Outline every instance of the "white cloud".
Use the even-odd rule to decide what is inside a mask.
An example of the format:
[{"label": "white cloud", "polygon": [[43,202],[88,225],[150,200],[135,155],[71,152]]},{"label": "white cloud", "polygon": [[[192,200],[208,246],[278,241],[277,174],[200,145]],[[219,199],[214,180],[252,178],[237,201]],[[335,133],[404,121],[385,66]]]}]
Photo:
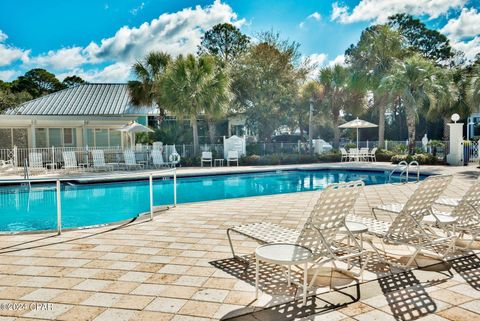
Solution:
[{"label": "white cloud", "polygon": [[0,31],[0,42],[4,42],[8,37],[8,35],[1,30]]},{"label": "white cloud", "polygon": [[6,81],[10,81],[14,79],[14,77],[20,75],[18,74],[20,73],[15,70],[0,70],[0,80]]},{"label": "white cloud", "polygon": [[143,9],[145,5],[145,3],[143,2],[141,2],[140,5],[135,8],[131,9],[130,12],[133,15],[137,15],[138,12],[142,10],[143,10]]},{"label": "white cloud", "polygon": [[449,10],[462,8],[468,0],[361,0],[359,4],[355,6],[351,11],[349,7],[336,2],[332,4],[332,9],[331,20],[343,23],[351,23],[365,21],[373,21],[377,23],[382,23],[386,22],[389,16],[398,13],[406,13],[417,16],[428,16],[429,19],[434,19],[442,15],[446,14]]},{"label": "white cloud", "polygon": [[305,26],[305,22],[310,19],[311,20],[319,21],[321,20],[321,16],[320,13],[316,12],[313,12],[313,13],[307,16],[304,20],[299,23],[299,27],[302,28],[306,27]]},{"label": "white cloud", "polygon": [[86,70],[79,68],[75,68],[70,71],[62,73],[57,75],[57,78],[61,81],[68,76],[76,75],[87,81],[92,83],[101,82],[115,83],[126,82],[129,78],[131,70],[131,65],[129,64],[119,62],[108,65],[103,68],[97,68]]},{"label": "white cloud", "polygon": [[321,20],[321,16],[320,13],[316,12],[315,12],[311,14],[306,18],[311,19],[313,19],[318,21]]},{"label": "white cloud", "polygon": [[480,34],[480,14],[476,8],[463,8],[460,14],[457,18],[450,19],[444,27],[439,31],[446,34],[452,39],[461,39],[476,36]]},{"label": "white cloud", "polygon": [[469,61],[470,61],[474,60],[475,56],[480,53],[480,36],[475,37],[469,41],[458,41],[452,40],[451,42],[451,46],[457,50],[464,52],[465,56],[465,58]]},{"label": "white cloud", "polygon": [[92,42],[84,49],[84,53],[90,62],[118,61],[123,62],[130,63],[142,57],[149,51],[159,50],[167,52],[174,55],[196,52],[198,46],[205,31],[219,23],[229,22],[237,26],[241,26],[246,20],[238,20],[236,14],[229,5],[222,3],[217,0],[212,5],[205,7],[196,6],[195,8],[187,8],[175,13],[167,13],[160,15],[158,19],[154,19],[150,22],[143,23],[139,28],[125,26],[119,29],[113,37],[103,39],[99,44]]},{"label": "white cloud", "polygon": [[345,56],[343,54],[336,56],[334,59],[328,62],[328,66],[332,66],[337,65],[345,66],[346,64],[345,60]]},{"label": "white cloud", "polygon": [[75,68],[87,62],[86,57],[82,53],[82,47],[72,47],[70,48],[64,48],[57,50],[52,50],[45,54],[40,55],[32,58],[30,63],[42,67],[47,68],[51,68],[57,70],[62,70]]},{"label": "white cloud", "polygon": [[0,31],[0,67],[9,65],[15,61],[20,60],[23,62],[28,62],[29,58],[30,50],[24,50],[7,44],[4,42],[8,39],[8,35],[1,30]]}]

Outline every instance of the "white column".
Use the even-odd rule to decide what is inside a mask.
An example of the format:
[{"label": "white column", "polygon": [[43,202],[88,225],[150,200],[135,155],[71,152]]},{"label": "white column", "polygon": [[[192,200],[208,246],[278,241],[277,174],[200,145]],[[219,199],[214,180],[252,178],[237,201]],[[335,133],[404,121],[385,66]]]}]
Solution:
[{"label": "white column", "polygon": [[454,166],[463,166],[463,127],[464,123],[448,123],[450,134],[449,141],[450,139],[449,153],[447,156],[447,163]]},{"label": "white column", "polygon": [[36,148],[36,139],[35,126],[36,128],[35,124],[35,120],[32,120],[31,129],[31,143],[30,147],[32,148]]}]

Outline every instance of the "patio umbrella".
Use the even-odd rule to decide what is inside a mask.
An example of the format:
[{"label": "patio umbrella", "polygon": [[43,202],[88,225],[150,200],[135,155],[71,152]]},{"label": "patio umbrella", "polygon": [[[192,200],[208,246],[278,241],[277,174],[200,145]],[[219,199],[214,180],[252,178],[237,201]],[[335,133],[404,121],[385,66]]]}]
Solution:
[{"label": "patio umbrella", "polygon": [[143,125],[136,122],[131,122],[131,123],[124,125],[121,129],[120,127],[119,131],[130,133],[150,132],[154,132],[154,131],[146,126]]},{"label": "patio umbrella", "polygon": [[356,119],[348,122],[339,126],[339,128],[355,128],[357,131],[357,147],[358,149],[359,141],[359,129],[362,128],[369,128],[378,127],[378,125],[362,120],[357,117]]},{"label": "patio umbrella", "polygon": [[132,148],[134,144],[134,140],[133,137],[135,133],[150,132],[154,132],[154,131],[146,126],[145,126],[134,121],[125,125],[119,129],[118,130],[129,134],[130,140],[132,146]]}]

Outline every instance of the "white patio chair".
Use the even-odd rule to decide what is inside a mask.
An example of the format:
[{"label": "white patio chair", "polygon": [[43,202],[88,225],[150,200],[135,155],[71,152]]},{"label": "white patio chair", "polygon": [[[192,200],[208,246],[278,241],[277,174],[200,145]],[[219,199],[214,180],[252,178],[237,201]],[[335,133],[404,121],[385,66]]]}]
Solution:
[{"label": "white patio chair", "polygon": [[214,166],[213,165],[213,159],[212,152],[202,152],[201,161],[201,167],[203,167],[203,163],[210,163],[210,167]]},{"label": "white patio chair", "polygon": [[368,161],[369,159],[369,148],[364,147],[359,150],[359,159],[362,159],[364,161]]},{"label": "white patio chair", "polygon": [[4,160],[0,160],[0,172],[4,172],[14,168],[13,161],[11,160],[4,161],[6,160]]},{"label": "white patio chair", "polygon": [[114,169],[114,165],[105,163],[104,151],[102,150],[93,150],[91,151],[93,163],[93,169],[96,170],[112,170]]},{"label": "white patio chair", "polygon": [[230,166],[230,162],[236,162],[237,166],[239,166],[239,160],[238,151],[228,151],[227,158],[227,166]]},{"label": "white patio chair", "polygon": [[163,157],[161,150],[157,149],[153,149],[151,152],[152,163],[155,168],[163,167],[164,166],[168,166],[168,163],[164,162]]},{"label": "white patio chair", "polygon": [[46,173],[46,167],[44,167],[42,153],[35,152],[31,152],[30,154],[29,152],[28,169],[31,174],[41,172]]},{"label": "white patio chair", "polygon": [[371,148],[373,149],[368,153],[367,158],[367,160],[374,162],[376,162],[376,153],[378,149],[376,146],[375,148]]},{"label": "white patio chair", "polygon": [[340,148],[341,156],[341,162],[345,161],[349,161],[349,155],[345,148]]},{"label": "white patio chair", "polygon": [[131,150],[125,150],[124,153],[124,164],[127,169],[134,168],[139,168],[141,169],[145,166],[142,164],[138,164],[136,161],[135,153]]},{"label": "white patio chair", "polygon": [[[410,199],[418,199],[418,202],[423,202],[429,206],[427,210],[423,214],[424,216],[428,215],[432,213],[432,207],[435,201],[438,199],[452,179],[452,175],[438,175],[436,176],[429,176],[424,180],[420,182],[418,188],[414,192]],[[385,204],[379,205],[372,207],[372,213],[376,220],[378,219],[377,215],[377,211],[382,211],[394,214],[400,213],[404,209],[405,204],[399,203],[391,203],[389,204]]]},{"label": "white patio chair", "polygon": [[77,170],[82,168],[78,166],[78,165],[75,152],[73,151],[64,151],[62,153],[64,164],[63,168],[67,171],[72,170]]},{"label": "white patio chair", "polygon": [[349,157],[349,161],[358,161],[359,159],[359,149],[357,148],[350,148],[348,153]]},{"label": "white patio chair", "polygon": [[463,196],[463,197],[456,202],[456,204],[450,212],[440,211],[434,209],[432,214],[424,217],[422,223],[436,226],[448,233],[458,233],[458,237],[462,239],[465,234],[471,234],[471,239],[466,248],[470,248],[473,243],[480,234],[480,180],[476,180]]},{"label": "white patio chair", "polygon": [[[299,244],[305,246],[311,249],[314,255],[316,264],[324,264],[331,261],[347,261],[350,267],[350,259],[357,258],[368,254],[361,247],[354,237],[350,235],[354,242],[353,246],[350,247],[334,242],[340,228],[345,226],[345,218],[352,209],[364,184],[361,180],[360,181],[332,184],[322,191],[319,198],[310,215],[307,219],[306,225],[311,224],[315,229],[309,228],[308,235],[302,235],[306,231],[299,231],[268,222],[262,222],[236,226],[227,229],[227,234],[233,257],[237,259],[244,260],[235,253],[230,233],[234,232],[254,240],[262,244],[282,243]],[[361,274],[368,261],[368,256],[361,267]],[[307,244],[306,236],[309,238],[310,245]],[[313,284],[316,273],[310,283]]]},{"label": "white patio chair", "polygon": [[[375,219],[353,215],[350,215],[346,218],[350,221],[361,223],[367,226],[369,234],[379,237],[385,245],[402,245],[412,247],[415,249],[410,255],[408,262],[400,267],[408,268],[414,261],[418,254],[422,254],[445,260],[447,255],[455,249],[455,245],[456,235],[441,236],[426,228],[421,222],[423,218],[431,213],[431,209],[434,202],[445,189],[452,178],[451,176],[432,176],[423,181],[401,210],[398,214],[394,216],[393,222],[386,222]],[[375,246],[371,240],[366,240],[377,253],[388,251],[379,249]],[[438,247],[443,247],[443,252],[439,253]],[[390,262],[386,262],[395,265],[400,265]]]}]

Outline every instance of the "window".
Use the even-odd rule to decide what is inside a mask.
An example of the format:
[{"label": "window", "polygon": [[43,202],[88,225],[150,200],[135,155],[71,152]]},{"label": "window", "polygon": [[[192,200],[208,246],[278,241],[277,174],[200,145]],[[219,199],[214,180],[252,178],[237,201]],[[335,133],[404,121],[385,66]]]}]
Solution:
[{"label": "window", "polygon": [[42,148],[47,147],[47,129],[45,128],[37,128],[35,129],[36,147],[38,148]]},{"label": "window", "polygon": [[67,146],[73,146],[74,144],[74,140],[73,133],[74,129],[72,128],[64,128],[64,136],[63,134],[64,141],[64,145]]},{"label": "window", "polygon": [[48,139],[49,137],[48,143],[48,147],[62,147],[62,143],[61,138],[62,140],[61,133],[62,129],[60,128],[49,128],[48,131]]},{"label": "window", "polygon": [[12,148],[12,143],[11,128],[8,128],[4,129],[0,129],[0,148],[4,149],[8,149]]},{"label": "window", "polygon": [[114,147],[119,146],[121,146],[121,132],[117,130],[114,130],[110,129],[110,146]]},{"label": "window", "polygon": [[96,147],[107,147],[109,146],[108,133],[108,129],[95,129],[95,133]]}]

